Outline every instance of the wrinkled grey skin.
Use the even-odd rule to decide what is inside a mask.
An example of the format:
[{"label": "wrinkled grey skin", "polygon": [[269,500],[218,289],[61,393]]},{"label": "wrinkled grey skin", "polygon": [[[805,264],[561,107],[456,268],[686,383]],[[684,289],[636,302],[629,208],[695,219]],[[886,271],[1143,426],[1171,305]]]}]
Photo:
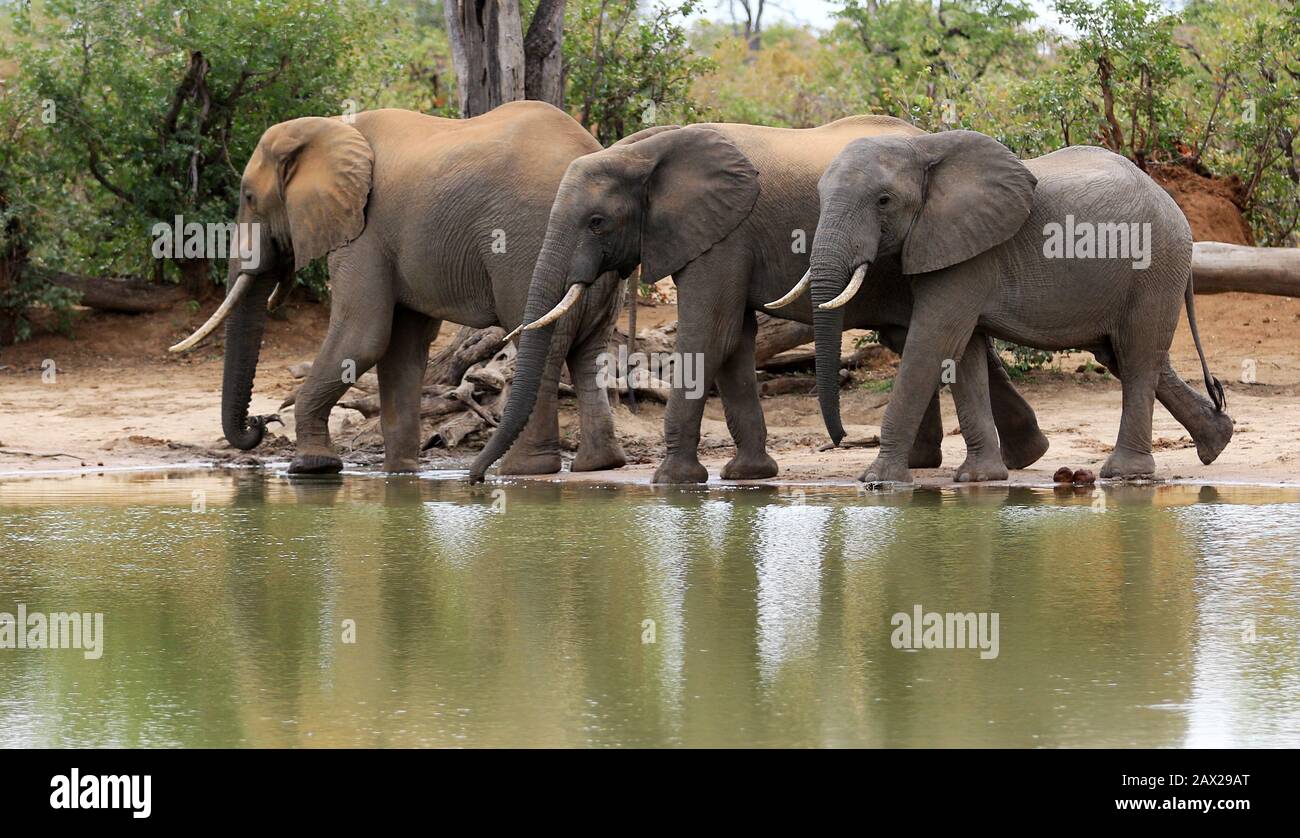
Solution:
[{"label": "wrinkled grey skin", "polygon": [[[856,266],[899,257],[914,293],[909,338],[882,427],[879,457],[859,478],[870,483],[910,483],[907,455],[947,359],[958,363],[953,387],[969,457],[960,470],[972,481],[1006,476],[987,399],[982,353],[968,349],[973,334],[983,333],[1041,349],[1088,348],[1123,382],[1123,409],[1117,444],[1101,469],[1101,477],[1136,478],[1154,473],[1150,425],[1155,395],[1192,434],[1203,462],[1211,462],[1232,437],[1232,421],[1223,410],[1221,385],[1209,375],[1197,333],[1191,290],[1191,232],[1185,217],[1168,194],[1126,159],[1097,147],[1072,147],[1023,163],[1001,144],[976,132],[955,131],[908,138],[868,138],[848,144],[820,181],[821,214],[812,257],[812,298],[819,305],[839,295]],[[1046,258],[1046,224],[1065,224],[1067,214],[1078,222],[1150,224],[1150,266],[1136,269],[1131,258]],[[817,311],[819,397],[828,430],[836,442],[843,436],[833,370],[820,363],[823,347],[841,340],[837,311]],[[1212,401],[1191,390],[1169,366],[1168,348],[1185,304]]]},{"label": "wrinkled grey skin", "polygon": [[[252,290],[227,320],[222,415],[226,438],[239,449],[251,449],[261,442],[266,422],[247,414],[269,296],[277,281],[291,282],[293,271],[328,251],[331,282],[331,313],[328,334],[296,399],[296,452],[289,470],[294,473],[331,473],[343,467],[328,438],[328,413],[349,386],[343,375],[378,367],[386,470],[412,471],[418,468],[421,386],[430,344],[443,320],[479,328],[499,325],[512,330],[523,318],[529,283],[557,188],[571,160],[601,148],[571,117],[541,102],[513,102],[475,119],[450,120],[394,109],[359,113],[352,122],[315,118],[289,121],[269,128],[244,173],[239,220],[261,222],[261,258]],[[602,275],[565,323],[536,373],[542,394],[521,441],[501,469],[508,474],[556,473],[561,466],[556,398],[561,365],[567,362],[578,393],[582,438],[574,470],[617,468],[626,461],[616,440],[606,392],[595,385],[595,357],[604,350],[617,310],[621,284],[614,275]],[[240,270],[232,259],[230,282]]]},{"label": "wrinkled grey skin", "polygon": [[[817,178],[849,140],[880,134],[915,135],[919,130],[895,118],[850,117],[816,129],[798,130],[729,124],[654,127],[627,138],[607,150],[575,160],[560,186],[531,286],[527,317],[530,322],[550,310],[572,284],[587,285],[603,271],[630,272],[639,262],[646,283],[671,275],[678,291],[678,352],[702,355],[704,389],[716,383],[738,453],[721,471],[723,479],[760,479],[775,476],[778,466],[766,451],[766,429],[754,371],[755,312],[787,292],[791,278],[806,270],[809,256],[791,245],[815,231],[818,208]],[[709,477],[697,454],[704,399],[687,399],[685,387],[672,390],[665,418],[667,455],[652,478],[657,483],[696,483]],[[510,447],[532,406],[531,386],[549,345],[548,328],[523,334],[515,384],[499,428],[471,468],[471,480],[481,480],[487,468]],[[1021,468],[1038,459],[1048,447],[1032,411],[1015,391],[990,348],[987,354],[994,403],[1008,461]],[[911,315],[910,287],[896,269],[892,285],[883,281],[849,309],[850,324],[879,329],[885,343],[901,350]],[[929,400],[925,428],[910,461],[917,467],[938,467],[943,433],[936,397]],[[772,314],[811,323],[812,310],[806,297]]]}]

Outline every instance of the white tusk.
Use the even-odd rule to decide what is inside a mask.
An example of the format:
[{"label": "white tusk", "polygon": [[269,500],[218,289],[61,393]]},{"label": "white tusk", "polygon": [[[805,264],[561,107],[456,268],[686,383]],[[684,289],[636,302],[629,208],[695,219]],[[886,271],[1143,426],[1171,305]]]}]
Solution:
[{"label": "white tusk", "polygon": [[841,307],[850,301],[859,290],[863,282],[867,268],[867,263],[863,263],[856,270],[844,290],[835,298],[819,306],[820,309],[835,309]]},{"label": "white tusk", "polygon": [[176,353],[185,352],[197,345],[216,329],[226,318],[234,307],[247,292],[253,281],[252,276],[246,273],[241,273],[237,278],[235,285],[212,316],[196,331],[189,337],[169,348],[169,352]]},{"label": "white tusk", "polygon": [[282,282],[278,282],[271,295],[268,300],[267,307],[268,312],[272,312],[281,305],[288,294],[290,289],[290,283]]},{"label": "white tusk", "polygon": [[562,300],[549,312],[534,322],[523,327],[523,330],[533,330],[543,328],[553,323],[565,314],[578,300],[582,292],[583,287],[582,283],[573,283],[569,288]]},{"label": "white tusk", "polygon": [[501,342],[502,344],[507,343],[521,333],[525,329],[525,324],[522,323],[503,338]]},{"label": "white tusk", "polygon": [[772,309],[783,307],[790,304],[803,294],[807,289],[811,281],[811,269],[809,269],[792,289],[786,294],[776,301],[765,304],[765,308]]}]

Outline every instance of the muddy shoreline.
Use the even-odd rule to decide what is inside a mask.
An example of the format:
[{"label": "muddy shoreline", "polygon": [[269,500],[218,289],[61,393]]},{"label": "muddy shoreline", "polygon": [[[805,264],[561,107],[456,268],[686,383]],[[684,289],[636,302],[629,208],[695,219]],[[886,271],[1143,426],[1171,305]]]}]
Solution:
[{"label": "muddy shoreline", "polygon": [[[50,333],[4,350],[0,360],[0,478],[87,473],[110,469],[168,469],[196,463],[206,466],[255,465],[281,469],[292,456],[292,428],[276,428],[255,452],[235,451],[220,436],[219,410],[222,350],[211,344],[184,358],[168,355],[165,347],[206,314],[179,309],[154,315],[87,314],[74,325],[75,339]],[[1228,411],[1235,421],[1234,438],[1213,465],[1201,465],[1187,432],[1158,404],[1152,428],[1158,481],[1175,484],[1300,486],[1300,300],[1247,294],[1198,296],[1198,314],[1211,368],[1227,387]],[[1034,466],[988,486],[1052,486],[1052,474],[1061,466],[1098,470],[1113,444],[1120,416],[1120,384],[1110,376],[1097,374],[1083,354],[1057,356],[1050,368],[1032,372],[1015,383],[1035,410],[1052,447]],[[876,456],[871,447],[818,451],[827,440],[814,395],[793,393],[762,398],[771,452],[781,469],[777,477],[759,485],[856,485],[854,480]],[[327,323],[328,307],[304,303],[290,306],[286,319],[271,321],[261,355],[251,412],[273,414],[295,385],[288,366],[314,358]],[[613,472],[547,475],[530,481],[647,485],[663,452],[663,405],[643,402],[634,416],[624,404],[615,408],[615,422],[630,465]],[[843,413],[850,440],[878,434],[893,370],[885,365],[843,390]],[[701,437],[701,459],[711,473],[710,485],[732,485],[717,478],[721,467],[734,453],[719,399],[707,402]],[[943,468],[915,472],[918,487],[952,486],[953,469],[965,456],[950,396],[943,394]],[[335,409],[334,434],[348,468],[378,469],[383,460],[377,447],[355,445],[346,411]],[[1173,364],[1195,388],[1202,387],[1194,350],[1184,321],[1170,350]],[[421,470],[464,469],[474,450],[428,451]],[[567,461],[576,447],[578,431],[573,399],[561,399],[561,438]],[[637,317],[643,329],[676,319],[675,305],[643,306]],[[1255,383],[1240,382],[1247,361],[1255,373]],[[456,329],[444,327],[438,341],[447,341]],[[43,376],[51,362],[58,375]]]}]

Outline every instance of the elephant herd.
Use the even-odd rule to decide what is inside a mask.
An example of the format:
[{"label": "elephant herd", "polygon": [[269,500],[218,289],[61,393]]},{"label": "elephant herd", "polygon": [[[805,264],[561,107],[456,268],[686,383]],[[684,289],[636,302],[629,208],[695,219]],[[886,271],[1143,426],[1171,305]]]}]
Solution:
[{"label": "elephant herd", "polygon": [[[937,391],[950,383],[968,456],[955,473],[958,481],[997,480],[1038,460],[1049,447],[1032,410],[1011,384],[991,340],[996,337],[1048,350],[1089,349],[1123,384],[1119,437],[1101,476],[1133,479],[1154,473],[1150,426],[1156,397],[1194,438],[1202,462],[1211,463],[1233,435],[1221,388],[1206,367],[1192,303],[1190,226],[1172,199],[1129,161],[1100,148],[1072,147],[1026,162],[987,136],[967,130],[928,134],[894,117],[854,115],[811,130],[728,124],[651,127],[604,149],[568,115],[546,103],[512,102],[473,119],[453,120],[388,108],[344,118],[306,117],[267,129],[243,172],[238,222],[260,238],[256,266],[231,259],[227,298],[210,320],[173,350],[184,351],[226,322],[221,421],[230,444],[251,450],[264,436],[266,418],[248,415],[266,310],[307,262],[328,254],[332,301],[328,334],[296,399],[296,448],[290,473],[329,473],[343,468],[328,436],[328,412],[350,385],[339,369],[378,370],[386,470],[410,471],[418,467],[420,391],[430,344],[443,320],[478,328],[519,326],[516,374],[498,427],[469,470],[475,482],[500,459],[500,474],[545,474],[561,470],[557,396],[562,365],[567,365],[578,401],[581,440],[572,470],[616,469],[625,462],[598,367],[617,313],[623,282],[639,264],[645,283],[672,276],[678,294],[678,355],[693,354],[706,391],[716,386],[737,451],[720,473],[725,480],[775,477],[755,373],[756,311],[814,324],[820,409],[834,443],[844,436],[839,414],[839,355],[843,328],[872,329],[903,358],[882,426],[879,456],[859,479],[878,484],[911,483],[910,468],[938,466],[943,433]],[[665,413],[666,455],[653,476],[656,483],[701,483],[709,475],[697,456],[705,400],[675,386]],[[1167,350],[1185,304],[1210,399],[1192,390],[1171,368]],[[811,251],[793,244],[811,234]]]}]

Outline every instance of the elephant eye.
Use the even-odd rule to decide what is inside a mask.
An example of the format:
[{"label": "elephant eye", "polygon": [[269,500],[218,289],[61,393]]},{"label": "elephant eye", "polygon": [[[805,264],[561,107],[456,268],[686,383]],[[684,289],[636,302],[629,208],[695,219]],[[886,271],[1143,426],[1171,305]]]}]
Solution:
[{"label": "elephant eye", "polygon": [[881,195],[877,201],[878,205],[882,207],[887,205],[891,198],[887,195]]},{"label": "elephant eye", "polygon": [[590,230],[597,233],[601,231],[605,224],[606,220],[605,218],[599,215],[593,215],[590,220],[589,225]]}]

